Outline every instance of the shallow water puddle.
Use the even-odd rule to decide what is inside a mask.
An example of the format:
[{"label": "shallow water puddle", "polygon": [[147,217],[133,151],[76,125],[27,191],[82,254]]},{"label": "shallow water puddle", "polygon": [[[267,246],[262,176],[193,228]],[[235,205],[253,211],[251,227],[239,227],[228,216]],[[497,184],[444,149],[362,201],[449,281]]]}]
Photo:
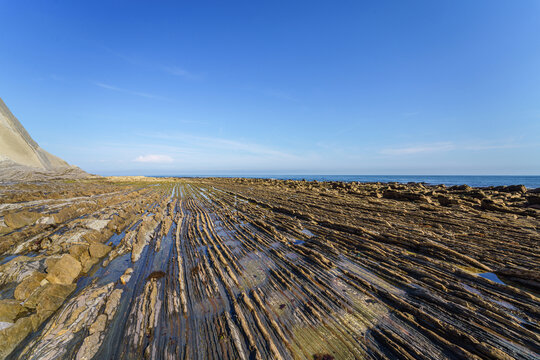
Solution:
[{"label": "shallow water puddle", "polygon": [[505,283],[498,278],[496,274],[489,272],[487,273],[478,273],[477,275],[497,283],[504,285],[506,285]]}]

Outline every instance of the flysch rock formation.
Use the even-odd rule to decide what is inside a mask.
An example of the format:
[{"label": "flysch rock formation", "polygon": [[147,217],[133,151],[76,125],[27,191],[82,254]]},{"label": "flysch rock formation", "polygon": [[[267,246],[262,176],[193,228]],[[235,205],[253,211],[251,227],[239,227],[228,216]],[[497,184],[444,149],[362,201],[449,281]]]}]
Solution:
[{"label": "flysch rock formation", "polygon": [[101,178],[87,181],[49,181],[0,187],[0,360],[93,359],[351,360],[362,359],[512,359],[535,360],[540,358],[540,214],[539,189],[511,186],[481,188],[442,185],[320,182],[243,179]]},{"label": "flysch rock formation", "polygon": [[15,181],[22,180],[26,181],[50,179],[53,178],[84,178],[89,176],[86,172],[75,166],[69,164],[63,160],[49,153],[40,147],[31,137],[19,121],[11,112],[0,97],[0,181]]}]

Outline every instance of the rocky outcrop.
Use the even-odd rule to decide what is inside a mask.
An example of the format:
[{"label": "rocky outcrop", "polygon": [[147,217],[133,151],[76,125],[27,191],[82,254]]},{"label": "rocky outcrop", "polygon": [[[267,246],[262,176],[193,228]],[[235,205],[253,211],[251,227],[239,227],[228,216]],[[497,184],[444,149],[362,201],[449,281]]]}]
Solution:
[{"label": "rocky outcrop", "polygon": [[35,142],[17,119],[6,106],[4,102],[0,98],[0,181],[39,180],[58,178],[84,178],[90,176],[80,169],[49,153],[44,150]]},{"label": "rocky outcrop", "polygon": [[64,254],[63,256],[58,259],[52,264],[47,269],[48,274],[46,278],[50,283],[57,284],[71,284],[75,278],[79,275],[82,269],[80,262],[75,259],[75,258],[68,254]]},{"label": "rocky outcrop", "polygon": [[19,359],[180,359],[193,358],[216,359],[538,359],[540,348],[539,247],[540,211],[534,207],[536,192],[520,187],[485,188],[430,186],[425,184],[312,182],[247,179],[161,179],[115,183],[112,179],[96,182],[51,182],[0,189],[0,219],[8,218],[9,227],[0,236],[0,358]]}]

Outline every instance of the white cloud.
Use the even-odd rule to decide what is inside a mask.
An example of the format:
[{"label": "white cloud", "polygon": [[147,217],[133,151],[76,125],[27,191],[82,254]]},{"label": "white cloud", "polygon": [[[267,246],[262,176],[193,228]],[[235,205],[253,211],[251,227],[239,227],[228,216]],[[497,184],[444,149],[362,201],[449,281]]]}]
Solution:
[{"label": "white cloud", "polygon": [[174,66],[170,67],[163,67],[164,70],[170,74],[176,76],[183,77],[187,79],[198,79],[202,76],[193,73],[182,68]]},{"label": "white cloud", "polygon": [[94,85],[105,89],[123,93],[134,95],[147,98],[156,99],[164,99],[160,97],[152,94],[134,91],[129,90],[121,88],[107,84],[99,82],[94,82]]},{"label": "white cloud", "polygon": [[444,151],[449,151],[455,149],[455,145],[451,142],[445,142],[443,143],[438,143],[421,145],[413,146],[398,148],[391,148],[383,149],[379,152],[384,155],[405,155],[421,153],[428,153]]},{"label": "white cloud", "polygon": [[148,155],[144,155],[138,156],[136,159],[132,160],[136,162],[147,163],[170,163],[174,162],[174,160],[171,156],[165,155],[154,154],[150,154]]},{"label": "white cloud", "polygon": [[302,158],[295,155],[254,143],[250,143],[231,139],[211,137],[201,136],[179,133],[168,134],[162,133],[155,133],[151,134],[145,133],[144,136],[157,139],[170,141],[181,142],[186,148],[190,149],[194,152],[215,152],[215,150],[222,150],[221,153],[225,152],[232,153],[258,156],[263,157],[272,157],[278,159],[301,160]]}]

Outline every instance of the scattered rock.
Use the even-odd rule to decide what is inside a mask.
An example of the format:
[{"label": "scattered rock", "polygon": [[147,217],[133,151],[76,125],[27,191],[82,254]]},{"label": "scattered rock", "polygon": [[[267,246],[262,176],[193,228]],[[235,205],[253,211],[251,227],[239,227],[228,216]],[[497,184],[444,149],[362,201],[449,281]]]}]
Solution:
[{"label": "scattered rock", "polygon": [[101,258],[105,256],[111,251],[111,247],[107,245],[99,243],[92,243],[89,248],[90,256],[93,258]]},{"label": "scattered rock", "polygon": [[0,322],[9,322],[13,323],[20,315],[26,312],[26,308],[21,305],[19,301],[11,299],[0,300]]},{"label": "scattered rock", "polygon": [[89,329],[89,333],[92,334],[96,332],[103,332],[105,329],[107,321],[107,315],[103,314],[100,314],[96,319]]},{"label": "scattered rock", "polygon": [[34,291],[30,297],[24,302],[24,306],[31,309],[36,309],[37,312],[46,316],[58,309],[62,304],[67,296],[75,289],[76,285],[74,284],[67,285],[61,284],[47,284]]},{"label": "scattered rock", "polygon": [[147,281],[149,281],[155,279],[159,279],[165,276],[166,274],[165,272],[161,271],[154,271],[147,277]]},{"label": "scattered rock", "polygon": [[49,225],[53,225],[56,223],[54,217],[55,216],[44,216],[46,217],[42,217],[35,222],[38,224]]},{"label": "scattered rock", "polygon": [[124,285],[126,285],[129,281],[131,278],[132,272],[133,274],[133,270],[132,268],[128,268],[120,278],[121,283]]},{"label": "scattered rock", "polygon": [[23,280],[16,288],[14,294],[15,299],[22,301],[26,300],[37,288],[41,286],[41,282],[45,279],[47,275],[39,272],[36,272],[31,275]]},{"label": "scattered rock", "polygon": [[121,298],[123,292],[124,291],[120,289],[117,289],[113,290],[107,301],[105,308],[105,313],[110,319],[112,316],[116,311],[116,309]]},{"label": "scattered rock", "polygon": [[4,223],[9,227],[13,229],[17,229],[34,223],[38,219],[42,216],[38,213],[26,211],[19,211],[19,212],[4,214]]},{"label": "scattered rock", "polygon": [[94,219],[90,220],[87,220],[84,224],[85,227],[92,230],[100,231],[102,230],[106,227],[110,220],[103,220]]},{"label": "scattered rock", "polygon": [[16,347],[16,345],[37,328],[36,321],[37,315],[32,315],[32,316],[21,318],[16,321],[15,324],[0,331],[0,358],[3,359]]},{"label": "scattered rock", "polygon": [[82,267],[79,261],[78,261],[72,256],[68,254],[64,254],[61,258],[52,265],[48,270],[47,280],[54,284],[71,284],[76,277],[81,273]]}]

